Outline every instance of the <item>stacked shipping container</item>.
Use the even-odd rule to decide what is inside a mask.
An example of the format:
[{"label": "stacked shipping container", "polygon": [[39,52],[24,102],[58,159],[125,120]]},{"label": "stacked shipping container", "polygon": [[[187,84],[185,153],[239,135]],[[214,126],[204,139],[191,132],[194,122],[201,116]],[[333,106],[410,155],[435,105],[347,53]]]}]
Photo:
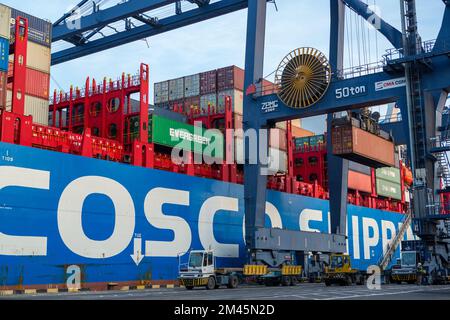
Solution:
[{"label": "stacked shipping container", "polygon": [[[35,17],[15,9],[10,9],[0,5],[0,11],[8,9],[11,15],[8,21],[10,43],[14,43],[15,39],[15,19],[20,16],[28,19],[29,28],[27,52],[27,63],[25,93],[25,115],[33,115],[33,122],[40,124],[48,125],[49,92],[50,80],[51,50],[51,36],[52,24],[44,20]],[[12,106],[12,83],[7,88],[6,108],[9,110]],[[13,76],[13,69],[14,53],[9,56],[9,76]]]},{"label": "stacked shipping container", "polygon": [[[394,204],[399,203],[404,201],[409,202],[408,192],[406,186],[412,183],[412,174],[408,174],[404,166],[400,167],[399,164],[403,161],[402,157],[397,155],[394,167],[383,167],[376,170],[366,165],[351,161],[349,163],[349,172],[348,181],[349,197],[357,197],[363,195],[366,197],[376,197],[376,201],[371,204],[379,208],[388,208],[388,203]],[[326,136],[321,135],[312,137],[294,138],[295,151],[294,154],[294,174],[299,181],[310,183],[317,181],[319,185],[328,188],[327,177],[328,176],[327,167]]]},{"label": "stacked shipping container", "polygon": [[[183,111],[187,114],[193,113],[196,116],[205,116],[209,113],[225,113],[225,96],[231,97],[234,116],[234,123],[235,129],[242,129],[242,123],[244,91],[244,70],[235,66],[231,66],[181,78],[158,83],[155,83],[154,97],[155,107],[167,108],[173,110],[179,111],[181,106]],[[271,150],[270,152],[275,162],[281,161],[278,170],[285,173],[287,169],[287,149],[286,122],[276,124],[277,129],[271,130],[270,146]],[[235,158],[239,163],[243,163],[243,144],[242,134],[236,136],[235,145]],[[269,94],[273,92],[273,84],[265,80],[263,86]],[[184,86],[183,95],[179,94],[181,86]],[[275,173],[277,168],[272,168]],[[300,120],[296,122],[300,125]]]},{"label": "stacked shipping container", "polygon": [[8,65],[9,49],[10,27],[11,12],[9,8],[0,4],[0,109],[6,109],[7,91],[7,79]]},{"label": "stacked shipping container", "polygon": [[376,184],[377,194],[381,196],[398,200],[402,200],[402,194],[401,179],[400,168],[387,167],[381,168],[376,170]]},{"label": "stacked shipping container", "polygon": [[154,90],[154,101],[155,105],[163,105],[168,103],[169,99],[169,82],[167,81],[165,82],[155,83]]}]

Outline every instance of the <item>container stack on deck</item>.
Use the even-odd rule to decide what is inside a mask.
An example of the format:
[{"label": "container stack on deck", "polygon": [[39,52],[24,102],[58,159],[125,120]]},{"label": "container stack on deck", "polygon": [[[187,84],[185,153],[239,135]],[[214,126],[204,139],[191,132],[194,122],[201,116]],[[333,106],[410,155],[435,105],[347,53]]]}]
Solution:
[{"label": "container stack on deck", "polygon": [[7,6],[0,5],[0,109],[6,109],[7,91],[8,64],[9,50],[10,28],[11,11]]},{"label": "container stack on deck", "polygon": [[[232,103],[234,130],[242,129],[244,86],[244,70],[235,66],[230,66],[184,77],[156,83],[154,87],[154,97],[155,107],[164,108],[177,112],[183,113],[189,116],[191,125],[196,121],[203,122],[204,127],[221,129],[221,123],[213,122],[225,114],[225,98],[230,96]],[[287,141],[286,122],[276,123],[276,127],[270,131],[270,151],[269,155],[275,159],[274,163],[279,163],[278,167],[273,165],[269,170],[274,174],[287,172]],[[235,159],[238,164],[243,164],[244,160],[243,151],[243,136],[241,131],[235,135]],[[274,84],[264,79],[262,86],[264,94],[274,93]],[[292,122],[292,126],[297,136],[305,134],[300,127],[300,119]]]},{"label": "container stack on deck", "polygon": [[[11,9],[0,5],[0,10],[7,16],[9,10],[10,19],[5,20],[1,19],[2,23],[8,20],[8,27],[10,43],[13,44],[15,37],[15,20],[18,16],[28,19],[28,28],[27,65],[25,91],[25,115],[32,115],[35,123],[43,125],[48,125],[48,119],[49,93],[50,79],[51,51],[51,36],[52,24],[44,20],[35,17],[15,9]],[[7,87],[8,92],[7,95],[6,109],[10,111],[12,103],[12,83],[9,83]],[[9,56],[9,65],[8,70],[9,78],[13,76],[13,69],[14,53]]]},{"label": "container stack on deck", "polygon": [[[397,211],[403,212],[406,208],[406,204],[409,200],[408,186],[412,184],[412,175],[409,169],[407,169],[403,163],[401,148],[398,146],[394,156],[394,162],[396,164],[392,167],[374,168],[351,161],[349,163],[349,168],[348,185],[349,193],[348,197],[349,203],[379,209]],[[326,190],[328,190],[328,173],[327,158],[326,135],[319,135],[310,137],[294,138],[294,174],[297,180],[306,183],[312,183],[316,182]]]}]

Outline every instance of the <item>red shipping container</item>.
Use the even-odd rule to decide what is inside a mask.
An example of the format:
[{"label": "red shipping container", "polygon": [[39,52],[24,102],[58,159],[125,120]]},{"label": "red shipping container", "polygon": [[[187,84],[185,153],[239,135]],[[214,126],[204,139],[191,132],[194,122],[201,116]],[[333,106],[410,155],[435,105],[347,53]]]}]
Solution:
[{"label": "red shipping container", "polygon": [[268,95],[276,93],[275,87],[274,83],[271,82],[267,80],[263,79],[262,86],[263,95]]},{"label": "red shipping container", "polygon": [[332,142],[333,154],[338,155],[349,160],[373,167],[395,166],[395,162],[394,143],[369,132],[353,126],[345,126],[341,127],[333,128],[332,133]]},{"label": "red shipping container", "polygon": [[[26,94],[35,97],[48,100],[49,98],[50,75],[27,67],[26,76],[26,83],[25,88]],[[8,75],[11,76],[13,75],[13,66],[10,62],[9,66]],[[8,83],[8,89],[12,91],[12,83]]]},{"label": "red shipping container", "polygon": [[366,175],[362,173],[350,170],[349,169],[348,180],[348,188],[354,190],[361,191],[359,192],[371,193],[372,191],[371,177],[370,175]]},{"label": "red shipping container", "polygon": [[222,91],[235,89],[243,91],[244,85],[244,70],[235,66],[228,67],[217,70],[217,81],[218,91]]},{"label": "red shipping container", "polygon": [[200,95],[204,95],[214,93],[218,92],[217,91],[217,72],[218,71],[215,70],[206,72],[200,74]]}]

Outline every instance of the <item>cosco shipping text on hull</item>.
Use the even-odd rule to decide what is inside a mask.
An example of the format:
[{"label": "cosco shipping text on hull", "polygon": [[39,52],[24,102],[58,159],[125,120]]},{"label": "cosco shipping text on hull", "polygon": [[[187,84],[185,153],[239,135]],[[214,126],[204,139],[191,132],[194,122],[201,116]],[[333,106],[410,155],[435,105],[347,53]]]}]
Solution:
[{"label": "cosco shipping text on hull", "polygon": [[[65,284],[75,265],[81,269],[83,283],[89,283],[176,280],[178,271],[178,255],[193,249],[214,249],[220,266],[241,266],[244,262],[244,215],[243,186],[167,172],[136,167],[99,160],[0,143],[0,286]],[[348,214],[348,246],[355,268],[364,269],[378,261],[383,249],[399,228],[404,215],[360,207],[350,206]],[[267,225],[295,230],[329,232],[328,201],[271,191],[268,191],[267,214]],[[409,229],[405,238],[412,239],[412,233]]]}]

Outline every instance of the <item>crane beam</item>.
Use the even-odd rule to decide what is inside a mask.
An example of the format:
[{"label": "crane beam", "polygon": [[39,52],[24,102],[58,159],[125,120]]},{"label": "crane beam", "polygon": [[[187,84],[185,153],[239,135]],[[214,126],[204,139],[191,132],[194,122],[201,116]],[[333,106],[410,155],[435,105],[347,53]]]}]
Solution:
[{"label": "crane beam", "polygon": [[83,32],[107,25],[114,22],[122,20],[126,18],[158,8],[175,2],[175,0],[148,0],[144,1],[140,0],[130,0],[128,1],[103,10],[98,11],[86,16],[80,17],[78,21],[70,20],[71,21],[66,20],[71,17],[75,19],[74,15],[65,15],[65,19],[58,19],[59,24],[54,24],[53,29],[53,34],[52,38],[53,42],[66,39]]},{"label": "crane beam", "polygon": [[[210,4],[159,20],[157,26],[148,25],[148,24],[140,26],[127,30],[102,38],[91,41],[79,46],[72,47],[52,54],[52,65],[58,64],[98,52],[125,44],[145,38],[153,36],[216,17],[246,8],[248,4],[248,0],[221,0],[221,1]],[[167,4],[168,1],[158,1]],[[154,0],[153,3],[159,2]]]}]

